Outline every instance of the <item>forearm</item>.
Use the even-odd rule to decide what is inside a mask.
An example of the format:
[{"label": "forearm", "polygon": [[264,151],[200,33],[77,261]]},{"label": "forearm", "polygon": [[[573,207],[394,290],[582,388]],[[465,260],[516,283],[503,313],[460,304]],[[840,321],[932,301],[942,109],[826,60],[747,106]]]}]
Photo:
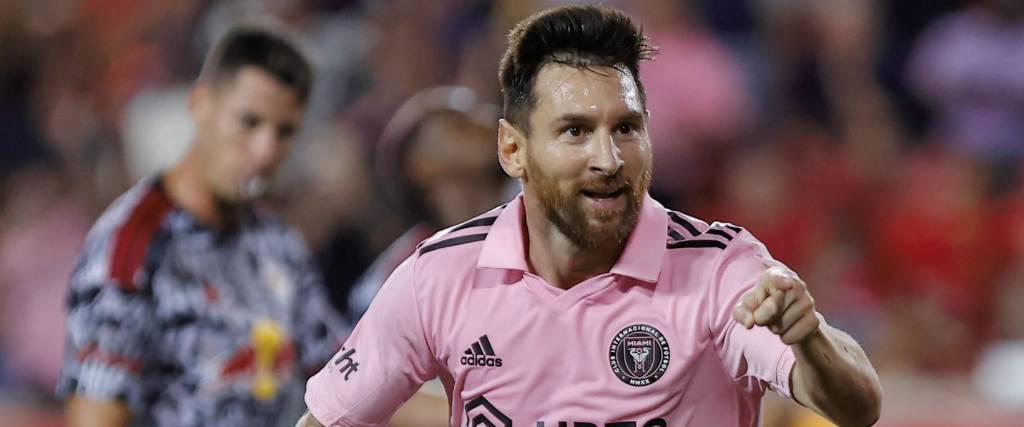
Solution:
[{"label": "forearm", "polygon": [[796,362],[791,376],[793,394],[798,402],[816,411],[841,426],[852,426],[871,425],[879,419],[882,393],[878,377],[865,353],[851,336],[822,322],[820,327],[800,342],[793,345]]}]

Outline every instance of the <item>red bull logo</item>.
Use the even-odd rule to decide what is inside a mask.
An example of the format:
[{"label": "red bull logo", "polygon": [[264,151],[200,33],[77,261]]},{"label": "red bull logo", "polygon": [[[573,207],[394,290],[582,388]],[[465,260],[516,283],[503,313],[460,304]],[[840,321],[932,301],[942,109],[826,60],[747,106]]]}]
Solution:
[{"label": "red bull logo", "polygon": [[252,395],[259,400],[271,400],[279,393],[280,383],[279,378],[289,375],[295,360],[295,351],[294,344],[288,340],[280,326],[272,320],[263,319],[255,322],[250,330],[250,344],[241,348],[223,364],[219,377],[224,380],[234,380],[249,377]]}]

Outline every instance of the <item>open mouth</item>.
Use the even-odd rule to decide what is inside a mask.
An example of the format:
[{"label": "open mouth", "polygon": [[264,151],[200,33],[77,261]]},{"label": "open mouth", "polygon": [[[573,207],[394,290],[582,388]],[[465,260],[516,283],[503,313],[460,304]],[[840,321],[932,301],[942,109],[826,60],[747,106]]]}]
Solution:
[{"label": "open mouth", "polygon": [[625,187],[623,187],[613,190],[585,190],[587,189],[581,191],[584,196],[595,199],[612,199],[617,197],[625,192]]}]

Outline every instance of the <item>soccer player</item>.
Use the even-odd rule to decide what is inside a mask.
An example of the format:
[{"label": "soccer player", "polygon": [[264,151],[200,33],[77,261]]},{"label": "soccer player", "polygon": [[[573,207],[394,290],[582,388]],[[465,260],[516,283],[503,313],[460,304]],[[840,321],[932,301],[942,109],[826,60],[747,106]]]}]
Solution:
[{"label": "soccer player", "polygon": [[380,424],[424,381],[439,374],[450,399],[450,425],[487,426],[758,426],[762,394],[769,388],[843,425],[870,425],[879,417],[881,392],[877,376],[861,348],[849,336],[825,324],[803,282],[779,262],[745,229],[728,223],[709,223],[665,208],[648,196],[652,157],[647,136],[644,91],[638,76],[638,62],[653,54],[636,24],[617,10],[591,6],[570,6],[546,11],[525,20],[513,30],[499,71],[505,102],[498,138],[499,161],[505,172],[523,182],[523,193],[506,205],[436,234],[395,270],[338,354],[308,384],[306,398],[309,413],[298,425],[359,426]]},{"label": "soccer player", "polygon": [[313,79],[312,67],[288,33],[268,23],[233,27],[213,48],[191,93],[190,110],[196,126],[193,142],[185,155],[165,173],[144,179],[113,203],[90,231],[70,282],[65,362],[56,391],[65,398],[68,426],[171,426],[276,426],[304,380],[330,357],[347,334],[339,317],[329,309],[309,252],[297,234],[256,203],[265,192],[273,172],[285,156],[298,129]]}]

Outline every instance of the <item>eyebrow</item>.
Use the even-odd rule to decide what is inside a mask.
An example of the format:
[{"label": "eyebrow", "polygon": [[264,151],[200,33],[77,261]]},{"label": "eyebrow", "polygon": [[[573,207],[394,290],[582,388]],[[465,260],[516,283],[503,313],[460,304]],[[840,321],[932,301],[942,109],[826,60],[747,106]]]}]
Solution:
[{"label": "eyebrow", "polygon": [[632,122],[643,123],[644,115],[636,111],[631,110],[619,116],[618,122]]},{"label": "eyebrow", "polygon": [[[572,113],[567,113],[557,118],[554,122],[559,124],[564,123],[573,123],[592,124],[596,121],[594,117],[586,114]],[[643,122],[643,114],[630,110],[616,117],[616,123],[629,122]]]},{"label": "eyebrow", "polygon": [[555,123],[580,123],[591,124],[595,122],[595,120],[592,116],[584,114],[574,113],[568,113],[558,117],[555,121]]}]

